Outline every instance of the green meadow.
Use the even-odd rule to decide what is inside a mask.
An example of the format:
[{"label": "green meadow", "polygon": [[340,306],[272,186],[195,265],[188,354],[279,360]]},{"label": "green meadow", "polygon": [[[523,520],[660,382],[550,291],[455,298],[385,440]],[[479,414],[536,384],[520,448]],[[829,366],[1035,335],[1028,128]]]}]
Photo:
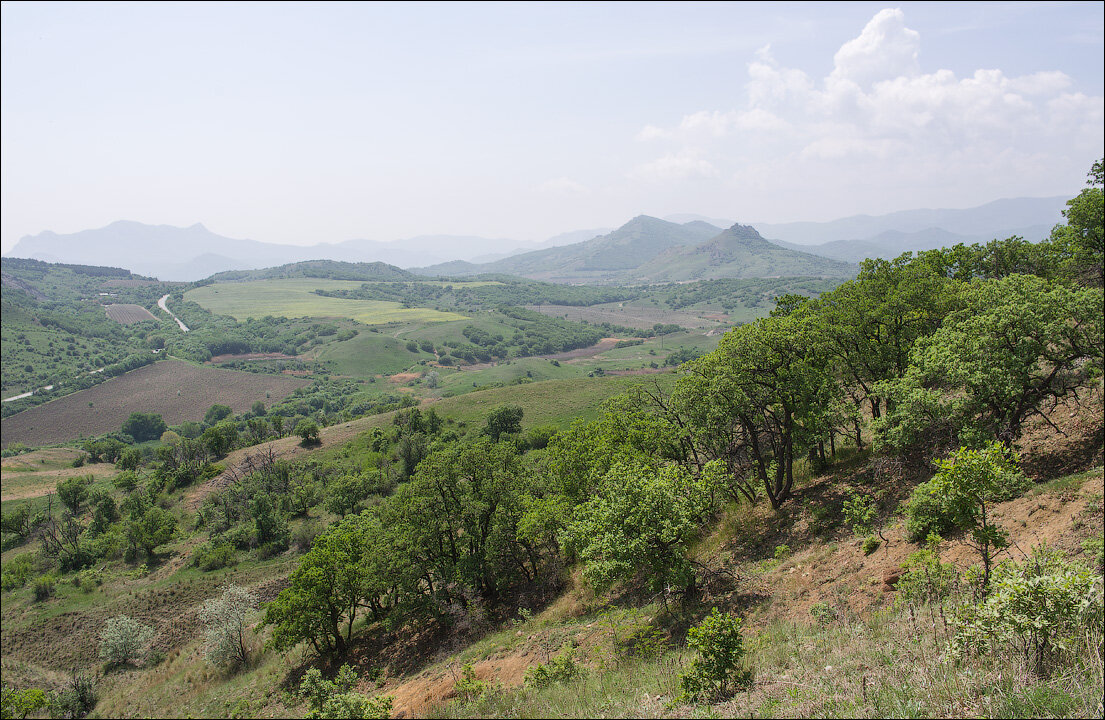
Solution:
[{"label": "green meadow", "polygon": [[195,302],[213,313],[231,316],[238,320],[268,316],[293,318],[304,317],[340,317],[371,325],[400,321],[413,322],[439,322],[465,319],[465,315],[422,308],[404,308],[401,303],[375,300],[357,300],[326,297],[315,294],[312,290],[356,290],[363,284],[359,281],[346,281],[306,278],[293,278],[255,281],[246,283],[222,283],[205,286],[188,291],[185,295],[185,300]]}]

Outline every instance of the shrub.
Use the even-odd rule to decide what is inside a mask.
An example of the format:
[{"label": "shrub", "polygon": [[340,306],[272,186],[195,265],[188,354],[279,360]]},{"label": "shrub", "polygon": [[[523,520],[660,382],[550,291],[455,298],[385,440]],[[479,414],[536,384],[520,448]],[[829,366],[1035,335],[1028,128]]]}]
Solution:
[{"label": "shrub", "polygon": [[897,594],[896,605],[919,605],[942,602],[955,591],[958,581],[958,576],[954,563],[940,563],[938,549],[941,540],[938,535],[930,534],[927,539],[925,547],[911,554],[902,567],[905,571],[896,585]]},{"label": "shrub", "polygon": [[688,636],[688,646],[699,653],[699,657],[692,661],[689,671],[680,676],[684,699],[692,701],[715,701],[729,696],[739,687],[748,685],[751,681],[751,672],[740,667],[744,649],[740,632],[741,620],[728,613],[720,613],[715,606],[705,621],[690,629]]},{"label": "shrub", "polygon": [[880,541],[872,535],[870,535],[863,540],[862,550],[865,556],[870,555],[876,551],[881,545]]},{"label": "shrub", "polygon": [[971,653],[1013,652],[1020,655],[1028,668],[1038,676],[1046,676],[1057,662],[1083,644],[1098,648],[1102,645],[1103,605],[1102,592],[1092,572],[1064,561],[1060,554],[1038,545],[1023,563],[1004,562],[994,568],[990,595],[980,605],[963,607],[957,617],[959,627],[952,644],[953,651],[960,656]]},{"label": "shrub", "polygon": [[49,710],[52,717],[65,718],[80,718],[85,716],[97,703],[96,679],[77,670],[71,676],[67,684],[60,690],[50,694],[48,701]]},{"label": "shrub", "polygon": [[35,580],[33,588],[33,597],[36,602],[41,602],[47,600],[55,594],[55,581],[53,577],[48,575],[43,575]]},{"label": "shrub", "polygon": [[237,562],[236,554],[234,548],[230,543],[225,541],[219,542],[210,541],[196,548],[192,557],[193,565],[199,569],[206,572],[233,565]]},{"label": "shrub", "polygon": [[954,527],[954,518],[948,506],[946,497],[939,492],[929,481],[915,487],[904,507],[906,518],[906,528],[909,539],[914,542],[922,542],[931,535],[940,535],[945,534]]},{"label": "shrub", "polygon": [[258,601],[257,597],[244,588],[230,584],[219,598],[206,601],[198,617],[205,624],[206,659],[213,664],[223,666],[248,662],[249,654],[245,636],[248,615],[257,607]]},{"label": "shrub", "polygon": [[462,666],[461,678],[454,683],[454,692],[465,702],[469,702],[480,698],[488,691],[488,684],[478,680],[477,676],[471,663],[467,663]]},{"label": "shrub", "polygon": [[837,618],[837,612],[827,603],[823,602],[819,602],[810,607],[810,614],[819,625],[824,626],[831,625]]},{"label": "shrub", "polygon": [[876,516],[876,508],[873,499],[868,495],[852,492],[843,504],[844,520],[855,536],[860,537],[873,535]]},{"label": "shrub", "polygon": [[543,688],[560,683],[567,683],[583,674],[582,668],[574,661],[572,649],[569,648],[562,653],[551,658],[547,664],[540,663],[527,669],[524,679],[525,685],[537,688]]},{"label": "shrub", "polygon": [[27,688],[19,691],[9,687],[5,684],[0,691],[0,715],[4,718],[25,718],[30,714],[47,707],[48,700],[45,692],[38,688]]},{"label": "shrub", "polygon": [[300,695],[309,705],[308,718],[355,718],[364,719],[389,717],[393,700],[391,696],[384,696],[372,698],[351,691],[356,682],[356,674],[350,665],[342,665],[333,681],[325,680],[317,668],[311,668],[305,674],[300,687]]},{"label": "shrub", "polygon": [[109,665],[121,665],[138,658],[143,654],[145,647],[153,635],[152,629],[125,615],[120,615],[111,618],[107,621],[100,635],[99,654]]}]

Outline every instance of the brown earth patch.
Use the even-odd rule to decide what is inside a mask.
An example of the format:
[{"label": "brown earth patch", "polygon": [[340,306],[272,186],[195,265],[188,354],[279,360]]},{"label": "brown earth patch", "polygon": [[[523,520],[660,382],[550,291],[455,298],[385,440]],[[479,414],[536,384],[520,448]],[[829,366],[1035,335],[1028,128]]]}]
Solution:
[{"label": "brown earth patch", "polygon": [[395,384],[401,384],[406,383],[421,377],[420,373],[397,373],[388,377],[388,381]]},{"label": "brown earth patch", "polygon": [[257,399],[272,398],[272,402],[282,399],[308,382],[277,375],[234,371],[190,364],[179,360],[164,360],[135,370],[92,387],[9,416],[2,421],[2,443],[5,447],[15,442],[38,446],[68,442],[81,436],[90,437],[118,430],[132,412],[155,412],[169,424],[202,418],[205,411],[215,402],[230,406],[235,413],[245,413]]},{"label": "brown earth patch", "polygon": [[111,304],[104,306],[107,316],[112,320],[121,324],[126,325],[136,324],[145,320],[156,320],[155,316],[142,306],[134,304]]}]

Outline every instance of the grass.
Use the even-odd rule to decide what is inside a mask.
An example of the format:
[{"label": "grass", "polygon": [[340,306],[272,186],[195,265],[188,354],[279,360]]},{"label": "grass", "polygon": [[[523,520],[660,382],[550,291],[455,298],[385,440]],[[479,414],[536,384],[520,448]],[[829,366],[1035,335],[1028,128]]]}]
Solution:
[{"label": "grass", "polygon": [[439,322],[465,319],[465,315],[422,308],[404,308],[401,303],[381,301],[341,299],[316,295],[312,291],[316,289],[358,289],[361,282],[303,278],[291,279],[265,280],[242,283],[226,283],[209,285],[188,291],[185,295],[185,300],[196,302],[213,313],[231,316],[239,320],[269,316],[293,318],[304,317],[344,317],[369,325],[384,324],[395,321]]},{"label": "grass", "polygon": [[406,347],[406,341],[395,338],[385,334],[368,332],[362,329],[355,338],[342,342],[327,344],[312,353],[314,360],[327,363],[336,374],[360,377],[371,376],[377,374],[392,374],[406,369],[419,360],[432,356],[419,352],[412,353]]},{"label": "grass", "polygon": [[1100,716],[1101,665],[1085,653],[1085,665],[1073,666],[1044,680],[1029,679],[1017,662],[1008,658],[987,656],[958,664],[945,656],[945,637],[917,631],[906,615],[887,611],[859,621],[846,618],[828,625],[777,621],[745,637],[745,665],[754,672],[753,686],[714,706],[693,707],[681,702],[679,678],[692,656],[676,647],[655,660],[625,659],[605,669],[592,668],[578,681],[541,690],[529,688],[499,690],[467,704],[456,702],[433,710],[431,717],[681,717],[706,714],[723,717],[979,717]]}]

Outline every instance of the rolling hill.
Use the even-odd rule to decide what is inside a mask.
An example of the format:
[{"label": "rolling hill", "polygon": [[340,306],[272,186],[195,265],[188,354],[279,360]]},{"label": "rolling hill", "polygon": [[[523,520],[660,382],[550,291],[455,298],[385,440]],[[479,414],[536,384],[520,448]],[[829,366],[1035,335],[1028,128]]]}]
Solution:
[{"label": "rolling hill", "polygon": [[643,282],[665,282],[730,278],[747,278],[785,276],[808,276],[851,277],[858,271],[854,264],[825,258],[805,252],[782,248],[767,241],[751,226],[736,224],[715,237],[695,246],[671,248],[631,272],[632,280]]}]

